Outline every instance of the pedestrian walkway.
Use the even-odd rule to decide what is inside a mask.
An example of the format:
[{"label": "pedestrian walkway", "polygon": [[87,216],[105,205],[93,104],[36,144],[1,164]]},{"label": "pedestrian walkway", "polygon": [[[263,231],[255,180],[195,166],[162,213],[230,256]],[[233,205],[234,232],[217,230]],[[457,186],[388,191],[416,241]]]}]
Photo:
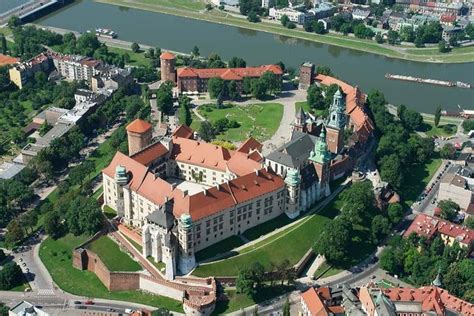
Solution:
[{"label": "pedestrian walkway", "polygon": [[38,289],[37,294],[37,295],[42,296],[55,296],[54,290],[52,289]]}]

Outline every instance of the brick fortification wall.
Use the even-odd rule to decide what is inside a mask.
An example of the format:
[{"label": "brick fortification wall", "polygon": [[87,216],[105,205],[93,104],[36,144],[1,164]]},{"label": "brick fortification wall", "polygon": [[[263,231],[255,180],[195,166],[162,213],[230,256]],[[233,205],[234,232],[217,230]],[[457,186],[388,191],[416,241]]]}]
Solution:
[{"label": "brick fortification wall", "polygon": [[109,291],[116,291],[135,290],[139,289],[139,284],[140,274],[137,272],[111,272],[94,252],[82,248],[74,249],[73,262],[73,266],[79,269],[91,271],[97,275],[97,276]]}]

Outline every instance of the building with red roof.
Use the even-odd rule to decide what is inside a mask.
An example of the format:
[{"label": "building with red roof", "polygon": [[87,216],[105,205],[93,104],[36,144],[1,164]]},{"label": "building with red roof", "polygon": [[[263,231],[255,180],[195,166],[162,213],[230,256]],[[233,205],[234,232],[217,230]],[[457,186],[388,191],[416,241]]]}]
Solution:
[{"label": "building with red roof", "polygon": [[302,315],[309,316],[325,316],[344,315],[344,308],[340,304],[336,304],[332,296],[331,289],[328,287],[322,287],[318,288],[310,287],[308,290],[301,294],[300,300],[302,309]]},{"label": "building with red roof", "polygon": [[[111,162],[103,171],[104,204],[116,210],[127,224],[142,228],[144,257],[151,256],[167,265],[167,276],[171,278],[179,271],[186,273],[195,266],[194,253],[280,215],[286,211],[287,183],[269,168],[263,168],[263,158],[260,152],[262,145],[254,139],[247,140],[236,150],[230,150],[220,146],[193,139],[194,132],[190,128],[181,126],[169,137],[155,143],[150,139],[140,143],[141,148],[135,152],[129,148],[130,156],[117,152]],[[137,119],[126,127],[129,135],[145,135],[153,129],[148,122]],[[135,146],[135,139],[129,140],[129,145]]]},{"label": "building with red roof", "polygon": [[244,78],[259,78],[266,72],[271,72],[280,78],[284,74],[279,65],[263,65],[258,67],[232,68],[208,68],[202,69],[187,67],[181,68],[177,70],[177,87],[180,92],[196,92],[200,93],[207,92],[207,83],[210,78],[220,78],[226,81],[236,81],[238,89],[241,90],[242,84]]},{"label": "building with red roof", "polygon": [[474,240],[474,230],[471,229],[465,226],[457,225],[442,219],[424,214],[419,214],[413,221],[404,234],[404,237],[407,237],[414,233],[419,236],[425,237],[429,240],[439,235],[447,245],[451,245],[455,242],[458,242],[461,247],[471,248]]}]

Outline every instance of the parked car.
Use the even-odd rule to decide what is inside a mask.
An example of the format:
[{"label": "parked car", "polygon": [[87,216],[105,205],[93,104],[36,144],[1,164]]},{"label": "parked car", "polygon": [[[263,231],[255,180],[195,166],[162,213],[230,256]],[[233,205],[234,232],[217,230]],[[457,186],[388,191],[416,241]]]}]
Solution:
[{"label": "parked car", "polygon": [[89,305],[94,305],[94,302],[92,300],[88,300],[84,302],[84,304]]},{"label": "parked car", "polygon": [[83,303],[80,301],[74,301],[74,302],[75,305],[79,305]]}]

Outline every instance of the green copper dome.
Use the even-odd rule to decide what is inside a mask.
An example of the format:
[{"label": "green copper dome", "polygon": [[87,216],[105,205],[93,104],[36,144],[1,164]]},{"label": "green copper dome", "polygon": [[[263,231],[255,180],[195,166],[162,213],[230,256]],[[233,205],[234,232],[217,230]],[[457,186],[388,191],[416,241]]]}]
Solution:
[{"label": "green copper dome", "polygon": [[300,176],[298,170],[294,169],[290,169],[287,173],[286,177],[285,178],[285,183],[289,185],[295,186],[299,184],[300,182]]},{"label": "green copper dome", "polygon": [[190,215],[188,214],[182,214],[180,218],[180,219],[182,223],[184,228],[191,228],[192,226],[192,220]]},{"label": "green copper dome", "polygon": [[322,130],[318,140],[315,144],[314,152],[313,150],[309,159],[317,163],[324,164],[329,162],[330,160],[330,154],[328,150],[326,142],[326,138],[324,130]]},{"label": "green copper dome", "polygon": [[126,170],[124,166],[119,165],[116,167],[115,174],[115,180],[120,184],[125,184],[128,182],[128,178],[126,172]]}]

